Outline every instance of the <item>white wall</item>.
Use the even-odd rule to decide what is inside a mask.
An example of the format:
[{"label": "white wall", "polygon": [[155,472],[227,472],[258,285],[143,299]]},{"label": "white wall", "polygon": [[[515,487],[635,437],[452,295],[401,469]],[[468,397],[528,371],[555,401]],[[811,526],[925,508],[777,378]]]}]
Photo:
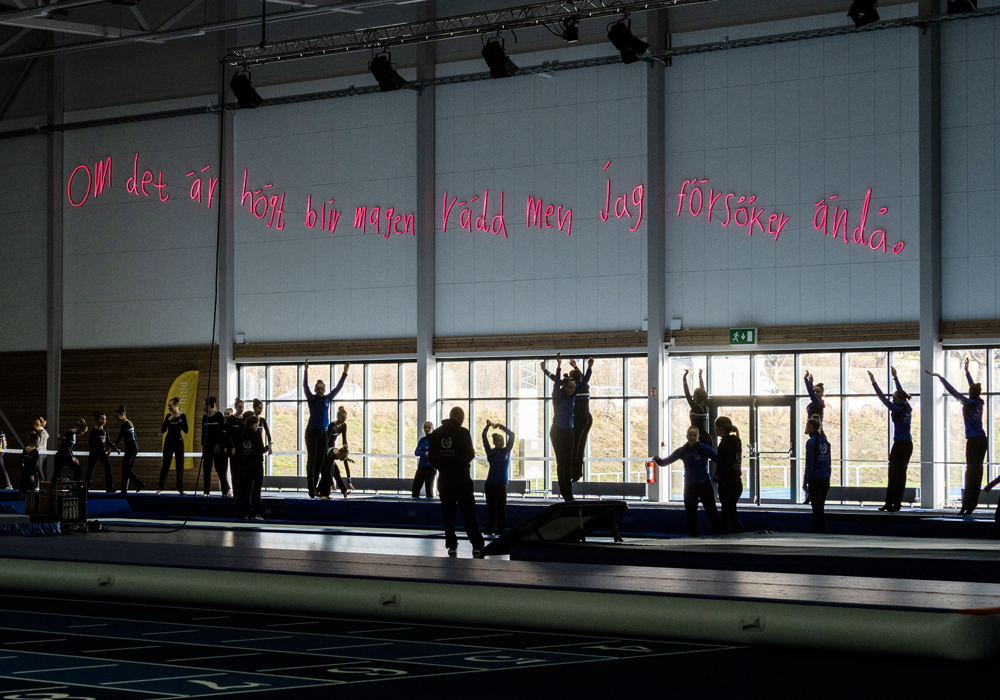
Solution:
[{"label": "white wall", "polygon": [[47,231],[47,139],[43,136],[3,140],[0,144],[0,320],[0,351],[45,350],[47,345],[46,249]]},{"label": "white wall", "polygon": [[[598,211],[604,207],[608,174],[612,181],[612,199],[646,183],[645,64],[575,70],[437,87],[437,335],[526,333],[640,329],[646,315],[645,202],[642,223],[634,233],[627,230],[638,221],[637,207],[630,204],[633,218],[599,220]],[[490,190],[491,210],[499,205],[498,194],[503,191],[507,237],[459,228],[459,204],[451,211],[447,232],[441,232],[444,194],[461,202]],[[525,227],[527,196],[542,197],[544,204],[572,208],[572,232]],[[514,60],[522,67],[553,60],[608,55],[610,46],[599,45],[555,52],[517,55]],[[486,67],[479,61],[438,66],[438,76],[480,71]]]},{"label": "white wall", "polygon": [[[207,115],[65,132],[64,184],[79,165],[86,165],[94,176],[95,162],[112,156],[112,187],[96,197],[92,193],[79,208],[71,205],[64,185],[65,348],[130,347],[208,343],[212,340],[217,204],[211,209],[190,200],[190,172],[212,165],[204,175],[218,175],[218,117]],[[146,185],[149,196],[127,192],[137,152],[139,181],[148,169],[156,181],[163,172],[165,202],[161,202],[156,188]],[[87,176],[82,169],[73,180],[73,201],[82,202]]]},{"label": "white wall", "polygon": [[[667,71],[667,318],[682,318],[685,328],[912,321],[918,319],[917,31],[901,29],[679,57]],[[845,24],[840,14],[693,33],[675,37],[673,46]],[[766,210],[760,220],[765,230],[772,212],[790,217],[777,239],[756,229],[751,238],[744,227],[720,225],[719,214],[727,193],[758,197],[753,204]],[[848,244],[814,229],[815,203],[834,194],[848,209]],[[707,222],[707,204],[697,219],[691,216],[686,198],[681,217],[676,216],[681,186],[688,179],[709,180],[702,188],[726,192],[716,205],[711,223]],[[873,188],[866,237],[876,228],[887,231],[887,254],[853,243],[852,231],[858,224],[867,188]],[[880,7],[882,18],[914,14],[915,6]],[[904,240],[904,251],[894,256],[890,246]]]},{"label": "white wall", "polygon": [[[248,189],[256,190],[271,182],[276,193],[285,192],[284,229],[278,230],[276,221],[255,219],[248,205],[236,209],[236,333],[244,333],[247,342],[344,338],[411,337],[416,334],[416,239],[412,234],[384,236],[386,206],[395,208],[394,215],[416,215],[415,92],[405,90],[394,93],[342,98],[238,112],[236,122],[237,206],[242,196],[243,170],[248,169]],[[310,194],[315,211],[332,198],[342,214],[335,231],[305,227],[307,202]],[[380,235],[367,226],[364,232],[353,228],[356,206],[380,206]],[[370,76],[339,82],[369,84]],[[392,221],[402,231],[405,223]]]},{"label": "white wall", "polygon": [[942,29],[942,317],[947,320],[997,318],[1000,313],[1000,293],[996,281],[1000,259],[996,242],[998,232],[997,217],[1000,183],[996,173],[1000,147],[995,97],[1000,74],[995,63],[1000,56],[1000,21],[996,17],[967,21],[943,23]]}]

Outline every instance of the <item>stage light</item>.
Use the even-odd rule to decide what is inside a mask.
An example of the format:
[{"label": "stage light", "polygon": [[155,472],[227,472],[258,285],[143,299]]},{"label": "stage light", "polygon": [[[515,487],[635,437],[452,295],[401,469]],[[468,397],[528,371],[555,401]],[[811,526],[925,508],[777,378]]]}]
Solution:
[{"label": "stage light", "polygon": [[623,63],[627,64],[639,61],[639,55],[644,53],[649,48],[649,44],[639,39],[632,34],[630,27],[630,19],[626,18],[616,23],[609,25],[608,32],[608,38],[620,53]]},{"label": "stage light", "polygon": [[263,100],[252,86],[251,79],[249,72],[237,72],[233,77],[230,83],[230,87],[238,102],[241,108],[255,108],[261,104]]},{"label": "stage light", "polygon": [[572,18],[563,19],[563,26],[562,37],[566,43],[573,43],[579,41],[579,33],[578,26],[579,22],[576,18]]},{"label": "stage light", "polygon": [[490,69],[491,78],[503,78],[515,75],[520,70],[507,56],[504,49],[504,45],[502,40],[497,37],[486,42],[482,50],[482,55]]},{"label": "stage light", "polygon": [[977,10],[977,0],[948,0],[947,7],[947,14],[962,14],[976,12]]},{"label": "stage light", "polygon": [[369,65],[369,69],[377,81],[382,92],[385,92],[397,90],[405,86],[407,82],[391,65],[391,55],[387,53],[375,55]]},{"label": "stage light", "polygon": [[856,0],[851,6],[847,14],[852,20],[857,28],[861,27],[879,20],[880,18],[877,9],[877,0]]}]

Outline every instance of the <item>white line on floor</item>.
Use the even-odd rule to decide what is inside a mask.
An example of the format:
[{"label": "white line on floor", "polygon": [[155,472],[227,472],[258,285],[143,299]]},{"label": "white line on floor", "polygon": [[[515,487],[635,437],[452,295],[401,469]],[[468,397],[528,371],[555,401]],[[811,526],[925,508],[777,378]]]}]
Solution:
[{"label": "white line on floor", "polygon": [[319,621],[302,621],[304,622],[281,623],[269,624],[265,627],[280,627],[291,626],[308,625],[312,625],[319,624]]},{"label": "white line on floor", "polygon": [[192,618],[192,621],[210,620],[219,619],[227,619],[231,616],[218,616],[206,617]]},{"label": "white line on floor", "polygon": [[116,667],[120,664],[102,664],[100,665],[94,665],[70,667],[54,668],[38,669],[27,671],[14,671],[13,674],[23,674],[44,673],[60,671],[76,670],[109,667]]},{"label": "white line on floor", "polygon": [[242,657],[259,655],[263,652],[254,652],[252,653],[233,654],[212,656],[198,657],[179,659],[173,659],[167,660],[167,663],[183,662],[188,661],[198,661],[216,659],[227,658]]},{"label": "white line on floor", "polygon": [[368,647],[385,646],[393,644],[393,642],[385,642],[383,643],[378,643],[354,645],[345,645],[306,649],[306,651],[312,652],[313,651],[321,651],[341,649],[352,649]]},{"label": "white line on floor", "polygon": [[276,640],[293,638],[293,635],[288,635],[284,636],[272,637],[256,638],[244,639],[224,640],[220,642],[220,644],[233,643],[240,643],[258,641],[271,641]]},{"label": "white line on floor", "polygon": [[514,633],[499,633],[497,634],[488,634],[457,637],[435,639],[434,642],[442,642],[468,639],[485,638],[505,636],[514,636]]},{"label": "white line on floor", "polygon": [[158,645],[152,645],[150,646],[136,646],[119,648],[103,649],[90,650],[82,651],[83,654],[94,653],[100,653],[120,651],[130,650],[162,648]]},{"label": "white line on floor", "polygon": [[202,674],[156,678],[151,678],[135,679],[123,681],[106,682],[101,684],[103,686],[108,686],[122,684],[145,683],[160,681],[171,681],[188,679],[193,678],[200,678],[224,676],[226,674],[220,673],[213,673],[209,674]]},{"label": "white line on floor", "polygon": [[66,638],[61,638],[57,639],[47,639],[26,641],[12,642],[5,642],[4,645],[13,645],[30,644],[52,642],[57,642],[66,641]]},{"label": "white line on floor", "polygon": [[164,631],[158,632],[154,632],[140,633],[144,636],[164,635],[171,634],[190,633],[194,633],[199,630],[190,630]]},{"label": "white line on floor", "polygon": [[399,631],[414,629],[411,627],[398,627],[396,628],[390,628],[374,629],[355,631],[343,633],[346,634],[361,634],[378,632]]},{"label": "white line on floor", "polygon": [[106,623],[97,624],[79,625],[68,626],[68,629],[91,628],[89,627],[105,627],[110,626]]}]

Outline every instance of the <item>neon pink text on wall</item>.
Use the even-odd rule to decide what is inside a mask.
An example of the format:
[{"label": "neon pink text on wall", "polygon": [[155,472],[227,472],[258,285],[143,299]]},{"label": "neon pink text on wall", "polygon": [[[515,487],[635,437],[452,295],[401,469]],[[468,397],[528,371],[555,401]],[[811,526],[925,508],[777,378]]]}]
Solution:
[{"label": "neon pink text on wall", "polygon": [[572,235],[572,210],[566,206],[565,211],[563,205],[554,208],[551,204],[544,207],[542,198],[536,199],[531,196],[527,196],[526,207],[526,226],[529,230],[533,224],[540,229],[544,227],[550,229],[555,227],[560,231],[566,230],[566,236]]},{"label": "neon pink text on wall", "polygon": [[[312,206],[311,195],[307,196],[307,204],[305,226],[310,229],[314,228],[318,221],[321,228],[335,233],[342,212],[334,208],[335,199],[332,199],[327,202],[323,202],[319,211],[314,210]],[[327,204],[331,206],[327,215]]]},{"label": "neon pink text on wall", "polygon": [[[708,183],[708,179],[694,179],[683,181],[678,196],[678,204],[676,216],[680,216],[685,209],[692,216],[698,218],[704,210],[708,222],[712,222],[714,214],[722,227],[728,227],[732,222],[741,227],[746,227],[748,236],[753,236],[755,225],[760,233],[766,232],[777,241],[782,230],[791,218],[780,213],[768,215],[766,231],[760,220],[765,210],[756,206],[756,195],[738,196],[734,193],[726,193],[724,199],[722,189],[718,193],[711,187],[706,198],[701,185]],[[721,219],[723,209],[726,217]],[[688,192],[689,185],[695,186]],[[722,202],[718,209],[720,197]]]},{"label": "neon pink text on wall", "polygon": [[[190,199],[202,203],[202,177],[199,177],[192,182],[190,190]],[[219,183],[219,178],[208,177],[207,208],[211,209],[214,193]],[[206,166],[199,171],[203,173],[210,169],[212,166]],[[197,174],[193,171],[188,173],[187,177],[193,177]]]},{"label": "neon pink text on wall", "polygon": [[[371,225],[379,235],[386,239],[393,233],[400,235],[407,233],[415,236],[415,218],[414,214],[402,215],[396,214],[393,206],[383,209],[378,206],[370,207],[360,206],[355,208],[354,228],[366,232],[367,226]],[[385,234],[382,233],[381,218],[385,218]],[[398,228],[401,222],[404,228]]]},{"label": "neon pink text on wall", "polygon": [[[614,215],[619,219],[626,217],[632,218],[632,212],[629,208],[629,199],[636,210],[637,215],[635,225],[630,227],[629,231],[634,232],[638,230],[642,220],[642,210],[644,194],[644,187],[640,183],[631,191],[631,197],[626,193],[616,197],[614,205]],[[606,222],[610,218],[612,210],[611,203],[612,184],[609,176],[606,182],[605,207],[598,212],[602,222]],[[602,171],[607,171],[611,164],[609,159]]]},{"label": "neon pink text on wall", "polygon": [[169,194],[164,195],[163,191],[167,184],[163,182],[162,170],[158,174],[158,179],[154,181],[152,172],[148,170],[144,171],[140,178],[138,170],[139,154],[137,151],[134,158],[133,176],[127,180],[126,187],[127,191],[138,196],[143,196],[148,197],[152,195],[146,190],[146,184],[156,187],[160,202],[165,202],[170,198]]},{"label": "neon pink text on wall", "polygon": [[[74,169],[69,177],[67,185],[67,195],[69,203],[74,207],[81,207],[91,195],[91,186],[93,190],[93,196],[96,197],[103,193],[105,185],[110,189],[112,185],[112,157],[108,156],[105,160],[95,162],[93,176],[89,167],[85,165],[79,165]],[[87,174],[87,187],[79,201],[73,201],[73,180],[82,169]]]},{"label": "neon pink text on wall", "polygon": [[255,217],[262,220],[268,217],[268,213],[270,209],[270,217],[266,225],[269,229],[276,222],[276,230],[283,230],[285,225],[282,220],[285,192],[272,194],[264,192],[274,184],[267,184],[255,191],[247,190],[248,172],[245,168],[240,206],[244,206],[249,199],[252,213]]},{"label": "neon pink text on wall", "polygon": [[[886,253],[886,231],[882,229],[875,229],[866,238],[866,227],[872,192],[870,187],[866,193],[859,223],[852,231],[850,241],[847,234],[848,224],[848,209],[832,202],[840,196],[835,195],[822,199],[815,204],[814,221],[814,229],[822,231],[824,235],[831,235],[831,241],[842,237],[845,244],[850,242]],[[892,253],[898,255],[906,247],[902,240],[891,246]],[[887,207],[881,207],[877,213],[884,216],[888,211]],[[832,204],[833,211],[829,212]]]},{"label": "neon pink text on wall", "polygon": [[492,233],[494,235],[501,233],[507,238],[503,207],[504,203],[504,191],[499,192],[499,211],[490,218],[489,199],[489,190],[485,190],[482,197],[477,195],[466,201],[459,202],[454,197],[449,204],[447,191],[444,195],[442,221],[442,232],[446,232],[451,212],[456,205],[464,208],[459,210],[459,226],[472,233],[473,227],[473,209],[472,204],[482,198],[482,213],[475,217],[475,230]]}]

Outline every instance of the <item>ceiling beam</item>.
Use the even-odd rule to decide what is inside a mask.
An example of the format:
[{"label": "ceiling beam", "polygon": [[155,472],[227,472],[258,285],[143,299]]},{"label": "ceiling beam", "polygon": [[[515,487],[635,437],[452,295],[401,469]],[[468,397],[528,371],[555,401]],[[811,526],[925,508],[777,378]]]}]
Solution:
[{"label": "ceiling beam", "polygon": [[137,6],[133,5],[128,7],[143,32],[150,32],[150,27],[148,23],[143,16]]},{"label": "ceiling beam", "polygon": [[134,30],[53,19],[45,17],[26,17],[15,19],[7,19],[4,15],[0,15],[0,25],[15,26],[68,34],[103,37],[114,37],[133,36],[141,34],[142,32]]},{"label": "ceiling beam", "polygon": [[191,1],[156,28],[156,32],[166,32],[178,22],[203,3],[205,0],[191,0]]},{"label": "ceiling beam", "polygon": [[22,28],[16,32],[13,36],[0,44],[0,53],[16,43],[32,30],[28,28]]}]

